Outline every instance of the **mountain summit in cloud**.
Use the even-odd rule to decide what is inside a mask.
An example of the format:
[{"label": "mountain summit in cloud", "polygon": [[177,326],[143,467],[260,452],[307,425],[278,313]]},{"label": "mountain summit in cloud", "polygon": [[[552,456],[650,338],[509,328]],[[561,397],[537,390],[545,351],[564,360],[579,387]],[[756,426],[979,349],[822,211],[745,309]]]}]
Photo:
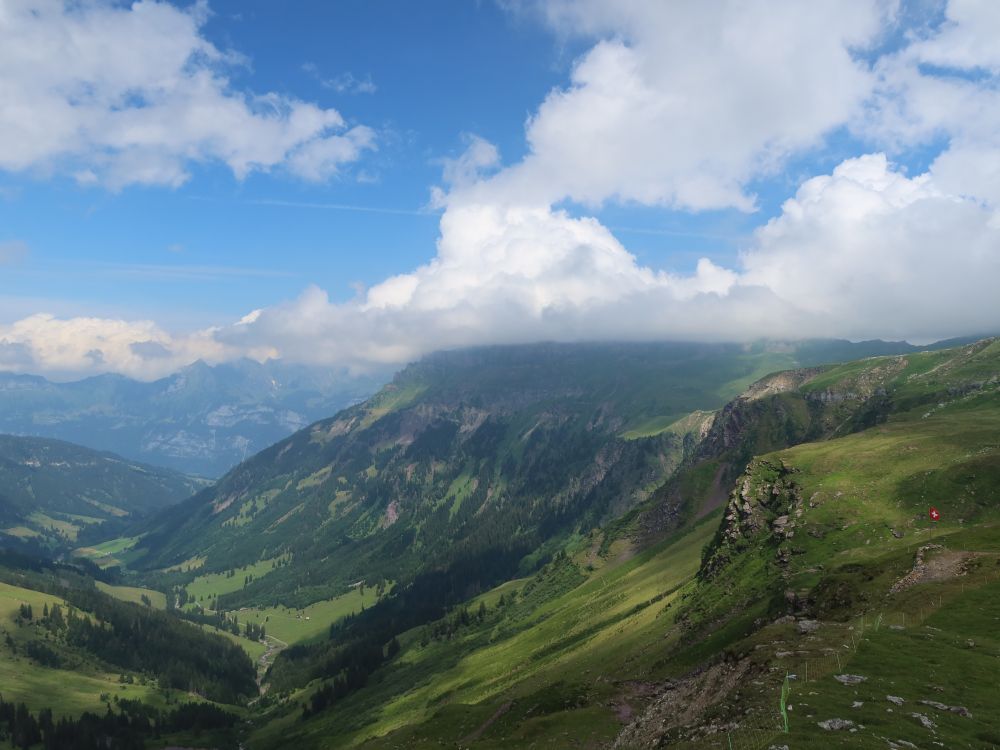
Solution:
[{"label": "mountain summit in cloud", "polygon": [[[992,330],[1000,318],[1000,218],[1000,105],[995,44],[997,18],[990,4],[954,0],[934,12],[902,2],[774,2],[682,4],[632,1],[621,3],[522,2],[504,5],[511,23],[545,29],[574,53],[564,78],[539,99],[524,123],[517,157],[504,162],[499,145],[465,130],[465,153],[443,160],[443,182],[433,187],[428,211],[441,210],[436,250],[417,248],[407,264],[371,273],[352,298],[339,297],[319,276],[299,293],[253,305],[253,313],[187,332],[148,318],[54,315],[44,310],[0,324],[0,369],[57,374],[119,372],[146,379],[162,376],[198,358],[217,363],[247,357],[367,369],[404,363],[436,349],[479,344],[599,339],[752,340],[763,336],[934,339]],[[336,172],[323,164],[372,160],[370,139],[337,112],[283,95],[251,95],[223,72],[249,60],[210,41],[207,5],[183,12],[163,2],[131,6],[44,4],[44,13],[15,8],[0,21],[0,33],[13,40],[0,60],[17,112],[65,111],[64,132],[7,156],[7,171],[56,170],[71,162],[116,190],[132,182],[180,185],[196,163],[225,162],[240,179],[280,168],[307,181],[328,180]],[[631,250],[604,216],[613,211],[639,211],[711,224],[713,214],[748,227],[729,251],[702,254],[673,245],[687,262]],[[114,45],[119,32],[154,49],[139,68],[125,72],[94,52]],[[62,50],[40,71],[30,67],[30,40]],[[0,117],[0,132],[21,133],[10,110]],[[83,41],[71,51],[57,41],[75,33]],[[169,120],[182,124],[168,133],[147,125]],[[315,73],[320,64],[306,60],[295,69]],[[393,96],[391,82],[370,97]]]}]

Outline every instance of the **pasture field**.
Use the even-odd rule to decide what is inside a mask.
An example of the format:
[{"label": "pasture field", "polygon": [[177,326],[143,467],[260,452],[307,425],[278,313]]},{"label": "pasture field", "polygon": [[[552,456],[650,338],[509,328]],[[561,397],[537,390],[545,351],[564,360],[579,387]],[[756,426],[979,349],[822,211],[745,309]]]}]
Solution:
[{"label": "pasture field", "polygon": [[98,589],[120,600],[139,604],[143,604],[142,597],[145,596],[149,599],[153,607],[161,610],[166,608],[166,596],[161,592],[146,588],[116,585],[111,585],[98,581],[94,583]]},{"label": "pasture field", "polygon": [[363,594],[357,588],[336,598],[317,602],[300,609],[295,609],[282,606],[266,608],[244,608],[230,613],[237,617],[240,624],[250,622],[264,626],[267,634],[289,645],[308,641],[325,636],[331,624],[349,615],[371,606],[379,600],[374,587],[366,587]]}]

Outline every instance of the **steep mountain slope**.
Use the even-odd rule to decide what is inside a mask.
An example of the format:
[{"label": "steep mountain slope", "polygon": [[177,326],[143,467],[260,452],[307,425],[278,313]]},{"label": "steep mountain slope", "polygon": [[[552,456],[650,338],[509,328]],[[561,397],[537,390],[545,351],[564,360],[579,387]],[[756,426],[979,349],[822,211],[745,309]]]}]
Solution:
[{"label": "steep mountain slope", "polygon": [[[798,691],[802,716],[791,724],[790,747],[885,747],[886,737],[897,744],[941,741],[948,747],[982,747],[1000,737],[992,681],[997,653],[990,625],[1000,614],[994,594],[1000,549],[1000,341],[990,340],[956,350],[858,363],[829,370],[804,382],[797,390],[804,398],[842,404],[854,396],[861,425],[871,418],[875,427],[837,439],[806,444],[753,460],[736,483],[717,534],[705,554],[698,582],[681,614],[691,642],[708,638],[720,648],[784,614],[805,618],[808,626],[796,628],[779,618],[739,648],[754,648],[756,664],[813,676],[808,690]],[[820,725],[834,719],[850,721],[841,737]],[[903,711],[885,698],[888,693],[913,706]],[[855,619],[867,615],[868,632]],[[940,521],[929,518],[931,507],[939,511]]]},{"label": "steep mountain slope", "polygon": [[383,372],[357,378],[344,372],[290,365],[272,361],[261,364],[247,359],[211,367],[199,361],[168,377],[147,383],[116,375],[104,375],[75,382],[57,383],[35,376],[0,373],[0,432],[62,439],[192,474],[217,477],[242,459],[322,417],[335,412],[372,394],[389,376]]},{"label": "steep mountain slope", "polygon": [[58,440],[0,435],[0,532],[10,541],[15,538],[33,540],[37,543],[64,545],[75,541],[80,532],[91,526],[91,534],[100,526],[110,524],[117,528],[123,520],[157,511],[185,499],[204,486],[205,482],[168,470],[132,462],[110,453],[100,452]]},{"label": "steep mountain slope", "polygon": [[647,522],[656,529],[656,515],[666,508],[695,507],[702,513],[723,503],[728,490],[754,456],[799,443],[834,438],[880,424],[895,415],[925,406],[932,410],[956,393],[965,394],[992,387],[991,338],[956,348],[889,357],[876,357],[833,366],[828,365],[774,373],[753,384],[749,389],[704,422],[702,438],[686,464],[660,492]]},{"label": "steep mountain slope", "polygon": [[[461,588],[527,568],[556,548],[556,539],[592,528],[641,502],[680,463],[691,440],[673,426],[694,410],[716,408],[762,374],[796,362],[794,347],[673,344],[594,344],[486,348],[434,355],[408,368],[374,398],[300,432],[241,465],[214,486],[150,528],[139,549],[144,569],[164,568],[197,558],[207,573],[290,555],[290,562],[223,598],[224,607],[280,601],[300,605],[343,593],[348,583],[411,579],[421,571],[454,569],[459,576],[451,585]],[[822,356],[825,347],[814,342],[807,347],[811,356]]]},{"label": "steep mountain slope", "polygon": [[[240,595],[246,600],[291,599],[289,591],[299,590],[298,604],[333,595],[357,580],[398,579],[404,573],[449,565],[460,557],[515,571],[519,561],[557,532],[585,522],[590,525],[642,498],[683,456],[682,440],[670,432],[632,441],[617,436],[646,415],[677,415],[723,402],[719,393],[730,381],[751,377],[767,354],[745,356],[733,347],[607,346],[583,347],[546,346],[470,351],[433,356],[407,369],[373,399],[316,424],[254,457],[184,506],[184,513],[167,516],[143,541],[143,568],[166,567],[196,556],[207,558],[205,570],[216,570],[290,553],[292,563],[264,577]],[[485,552],[505,558],[485,562]]]},{"label": "steep mountain slope", "polygon": [[[347,661],[332,659],[306,670],[310,659],[327,659],[353,631],[349,626],[334,630],[330,647],[283,654],[272,671],[279,697],[247,747],[302,746],[429,747],[457,744],[463,747],[580,746],[725,748],[811,747],[988,747],[1000,737],[995,701],[997,585],[1000,550],[1000,341],[989,340],[947,351],[884,357],[765,378],[719,412],[675,480],[625,520],[573,540],[535,576],[506,583],[449,611],[441,620],[400,633],[364,686],[342,682]],[[720,492],[725,500],[688,531],[661,541],[635,557],[623,532],[640,539],[653,503],[678,504],[693,516]],[[785,672],[792,673],[788,731],[778,711]],[[358,619],[359,628],[376,624],[375,609]],[[941,521],[928,520],[929,506],[939,509]]]}]

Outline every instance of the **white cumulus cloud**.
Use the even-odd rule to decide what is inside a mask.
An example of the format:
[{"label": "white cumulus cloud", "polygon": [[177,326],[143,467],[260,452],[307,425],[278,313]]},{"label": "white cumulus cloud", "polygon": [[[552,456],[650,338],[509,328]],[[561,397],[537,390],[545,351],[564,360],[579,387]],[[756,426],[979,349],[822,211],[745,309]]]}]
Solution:
[{"label": "white cumulus cloud", "polygon": [[568,198],[587,204],[599,204],[610,198],[694,210],[733,207],[749,211],[756,205],[746,183],[781,166],[788,157],[819,144],[827,133],[859,114],[876,81],[867,65],[855,59],[851,49],[872,43],[881,32],[888,9],[878,2],[771,0],[683,3],[654,0],[582,1],[542,3],[545,16],[560,32],[598,37],[599,41],[572,66],[570,86],[552,91],[528,122],[526,135],[531,152],[523,162],[482,185],[486,195],[549,203]]},{"label": "white cumulus cloud", "polygon": [[143,379],[148,379],[164,375],[198,359],[215,362],[239,356],[237,352],[229,351],[213,337],[212,331],[204,331],[188,336],[171,335],[150,321],[130,321],[92,317],[58,318],[48,314],[36,314],[7,325],[0,325],[0,370],[20,372],[40,372],[56,377],[74,377],[105,372],[116,372]]},{"label": "white cumulus cloud", "polygon": [[[565,33],[594,36],[593,46],[574,63],[569,84],[550,92],[526,124],[527,156],[505,167],[495,146],[470,135],[464,155],[444,163],[443,184],[431,197],[444,210],[435,257],[340,304],[315,285],[283,304],[256,310],[231,326],[174,337],[149,324],[32,318],[0,329],[0,367],[155,373],[186,357],[279,356],[298,361],[362,367],[406,362],[437,348],[540,340],[647,339],[747,340],[760,337],[904,338],[919,341],[997,330],[1000,319],[1000,92],[990,3],[950,2],[944,24],[909,34],[900,48],[864,63],[856,52],[884,38],[894,20],[892,4],[876,2],[711,2],[686,4],[633,0],[609,3],[586,0],[543,4],[547,20]],[[690,274],[672,274],[645,266],[597,219],[580,215],[580,207],[622,201],[681,210],[755,208],[752,181],[770,175],[790,158],[823,144],[829,132],[849,129],[872,145],[828,172],[804,179],[777,215],[754,231],[731,268],[704,257]],[[916,175],[893,163],[896,153],[934,146],[930,167]]]},{"label": "white cumulus cloud", "polygon": [[674,275],[643,267],[600,222],[549,208],[479,204],[451,206],[443,218],[438,254],[430,263],[372,287],[362,299],[335,305],[316,287],[284,305],[259,311],[253,321],[217,334],[234,348],[274,345],[287,357],[333,363],[404,362],[436,348],[535,340],[654,339],[746,340],[763,336],[792,337],[908,338],[918,342],[995,329],[1000,318],[1000,226],[993,211],[978,201],[941,191],[929,173],[910,178],[893,168],[883,153],[843,161],[831,174],[808,179],[784,205],[781,214],[756,231],[735,268],[724,268],[703,257],[691,275]]},{"label": "white cumulus cloud", "polygon": [[131,184],[182,185],[194,164],[217,162],[226,164],[240,179],[255,170],[283,169],[306,180],[324,180],[375,146],[374,132],[365,125],[350,125],[339,112],[277,93],[256,94],[233,87],[226,70],[244,62],[237,54],[220,50],[201,34],[209,10],[203,2],[182,10],[167,2],[144,0],[127,5],[101,0],[80,3],[69,0],[6,0],[0,9],[0,170],[71,173],[82,184],[101,184],[116,190]]},{"label": "white cumulus cloud", "polygon": [[0,329],[0,369],[86,374],[111,370],[143,378],[161,376],[197,358],[218,362],[238,356],[269,357],[363,369],[373,365],[400,364],[439,348],[539,340],[649,339],[748,340],[764,336],[788,338],[822,336],[905,338],[924,341],[995,329],[1000,316],[1000,225],[993,210],[981,202],[942,191],[929,173],[907,178],[881,153],[843,161],[832,173],[807,180],[776,217],[756,231],[735,268],[724,268],[703,257],[692,274],[674,275],[644,267],[600,222],[551,208],[473,204],[448,208],[436,258],[411,272],[390,278],[350,302],[334,303],[318,286],[283,304],[256,310],[231,326],[175,337],[149,322],[35,315]]},{"label": "white cumulus cloud", "polygon": [[1000,224],[994,211],[977,200],[943,191],[931,172],[910,178],[891,168],[884,154],[875,154],[845,161],[830,174],[809,179],[783,207],[782,214],[757,231],[753,246],[743,255],[741,283],[764,286],[816,321],[819,327],[805,325],[803,332],[810,335],[897,338],[926,341],[963,334],[996,332],[1000,323]]},{"label": "white cumulus cloud", "polygon": [[854,126],[859,133],[879,139],[897,151],[914,144],[932,145],[938,139],[948,142],[930,167],[936,181],[945,190],[989,202],[995,207],[1000,206],[1000,44],[1000,4],[986,0],[952,0],[945,6],[945,20],[940,27],[916,33],[914,41],[897,52],[880,58],[874,67],[878,82],[867,115]]}]

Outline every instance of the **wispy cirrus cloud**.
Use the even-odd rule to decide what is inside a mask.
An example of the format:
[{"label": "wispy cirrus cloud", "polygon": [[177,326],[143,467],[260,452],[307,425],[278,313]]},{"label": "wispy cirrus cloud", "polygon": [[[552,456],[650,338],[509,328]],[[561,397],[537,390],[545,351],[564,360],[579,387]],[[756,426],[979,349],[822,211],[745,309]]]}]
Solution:
[{"label": "wispy cirrus cloud", "polygon": [[244,267],[228,265],[119,263],[90,261],[61,260],[57,261],[40,261],[25,269],[25,273],[50,276],[63,275],[85,278],[95,278],[173,282],[215,282],[242,278],[259,279],[295,278],[299,273],[287,269],[279,268]]},{"label": "wispy cirrus cloud", "polygon": [[359,78],[349,71],[338,74],[332,77],[324,77],[315,63],[307,62],[302,65],[302,70],[320,83],[323,87],[342,94],[374,94],[378,90],[370,74]]},{"label": "wispy cirrus cloud", "polygon": [[300,208],[322,210],[373,213],[396,215],[423,216],[436,217],[437,213],[429,210],[388,207],[368,205],[310,201],[297,201],[281,199],[249,199],[244,202],[252,205],[269,206],[291,208]]},{"label": "wispy cirrus cloud", "polygon": [[211,265],[191,265],[93,263],[80,265],[94,274],[119,278],[133,278],[157,281],[213,282],[235,278],[292,278],[299,274],[284,269]]},{"label": "wispy cirrus cloud", "polygon": [[27,243],[19,240],[8,240],[6,241],[0,241],[0,266],[11,265],[22,262],[28,256],[29,250]]}]

